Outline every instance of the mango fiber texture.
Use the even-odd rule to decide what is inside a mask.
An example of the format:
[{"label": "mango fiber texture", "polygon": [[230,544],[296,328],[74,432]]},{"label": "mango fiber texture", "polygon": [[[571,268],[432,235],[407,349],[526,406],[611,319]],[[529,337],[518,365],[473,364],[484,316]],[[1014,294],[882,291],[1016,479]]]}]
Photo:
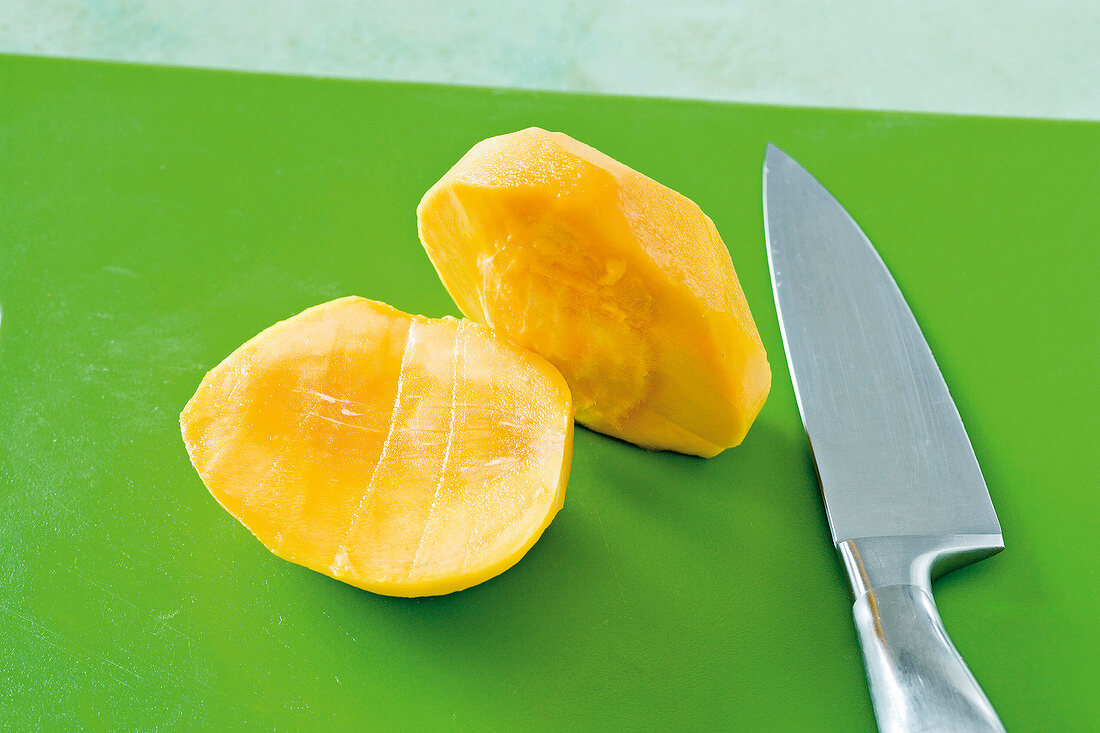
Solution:
[{"label": "mango fiber texture", "polygon": [[212,495],[276,555],[369,591],[394,596],[435,595],[463,589],[504,572],[525,554],[562,506],[571,458],[573,420],[568,388],[560,374],[542,358],[501,338],[483,324],[451,318],[431,319],[403,313],[381,303],[351,296],[320,305],[262,331],[209,372],[181,415],[182,434],[192,461]]},{"label": "mango fiber texture", "polygon": [[727,250],[710,219],[689,199],[566,135],[532,128],[479,142],[425,194],[417,210],[419,236],[442,281],[466,317],[484,323],[543,356],[560,370],[571,388],[576,420],[591,428],[651,449],[667,449],[709,457],[741,442],[764,402],[770,387],[770,366]]}]

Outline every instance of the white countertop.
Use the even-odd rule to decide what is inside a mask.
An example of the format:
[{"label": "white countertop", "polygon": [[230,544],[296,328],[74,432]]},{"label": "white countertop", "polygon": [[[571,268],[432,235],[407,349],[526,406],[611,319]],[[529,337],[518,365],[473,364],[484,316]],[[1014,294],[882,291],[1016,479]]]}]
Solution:
[{"label": "white countertop", "polygon": [[316,75],[695,98],[779,104],[1100,120],[1100,4],[1095,0],[909,0],[852,0],[833,2],[695,0],[676,2],[609,0],[535,2],[411,0],[401,2],[256,0],[0,0],[0,52],[117,60]]}]

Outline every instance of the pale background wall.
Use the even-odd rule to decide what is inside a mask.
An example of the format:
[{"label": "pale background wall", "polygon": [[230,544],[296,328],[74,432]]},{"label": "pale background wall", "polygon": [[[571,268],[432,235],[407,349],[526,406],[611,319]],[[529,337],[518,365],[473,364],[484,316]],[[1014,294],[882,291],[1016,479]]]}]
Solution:
[{"label": "pale background wall", "polygon": [[400,2],[256,0],[0,0],[0,52],[37,54],[348,77],[684,97],[770,103],[1100,120],[1100,3],[1096,0],[859,0],[831,1],[639,0],[515,2],[504,0],[404,0]]}]

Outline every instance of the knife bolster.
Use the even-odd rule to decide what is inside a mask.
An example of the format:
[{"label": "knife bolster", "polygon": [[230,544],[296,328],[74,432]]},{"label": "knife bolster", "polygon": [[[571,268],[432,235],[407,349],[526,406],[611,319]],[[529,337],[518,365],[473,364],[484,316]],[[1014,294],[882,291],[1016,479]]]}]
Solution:
[{"label": "knife bolster", "polygon": [[996,554],[1004,547],[1001,535],[975,534],[959,534],[955,535],[874,537],[850,539],[838,543],[837,548],[847,571],[855,598],[860,599],[873,589],[896,585],[913,585],[930,592],[931,581],[947,572]]}]

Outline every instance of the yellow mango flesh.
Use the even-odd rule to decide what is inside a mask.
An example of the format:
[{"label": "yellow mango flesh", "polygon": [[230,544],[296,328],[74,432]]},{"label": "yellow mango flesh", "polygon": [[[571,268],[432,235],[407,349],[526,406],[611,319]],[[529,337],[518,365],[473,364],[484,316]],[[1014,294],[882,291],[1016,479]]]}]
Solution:
[{"label": "yellow mango flesh", "polygon": [[467,317],[485,323],[546,358],[560,370],[571,388],[576,419],[588,427],[651,449],[667,449],[709,457],[741,442],[764,402],[770,387],[770,366],[727,250],[710,219],[689,199],[566,135],[532,128],[478,142],[423,198],[417,210],[420,239],[448,291]]},{"label": "yellow mango flesh", "polygon": [[405,314],[381,303],[351,296],[311,308],[258,334],[208,373],[181,415],[182,432],[191,460],[213,496],[276,555],[369,591],[394,596],[435,595],[463,589],[504,572],[525,554],[562,506],[571,458],[572,418],[569,391],[560,374],[541,357],[506,341],[480,323],[450,318],[432,319]]}]

